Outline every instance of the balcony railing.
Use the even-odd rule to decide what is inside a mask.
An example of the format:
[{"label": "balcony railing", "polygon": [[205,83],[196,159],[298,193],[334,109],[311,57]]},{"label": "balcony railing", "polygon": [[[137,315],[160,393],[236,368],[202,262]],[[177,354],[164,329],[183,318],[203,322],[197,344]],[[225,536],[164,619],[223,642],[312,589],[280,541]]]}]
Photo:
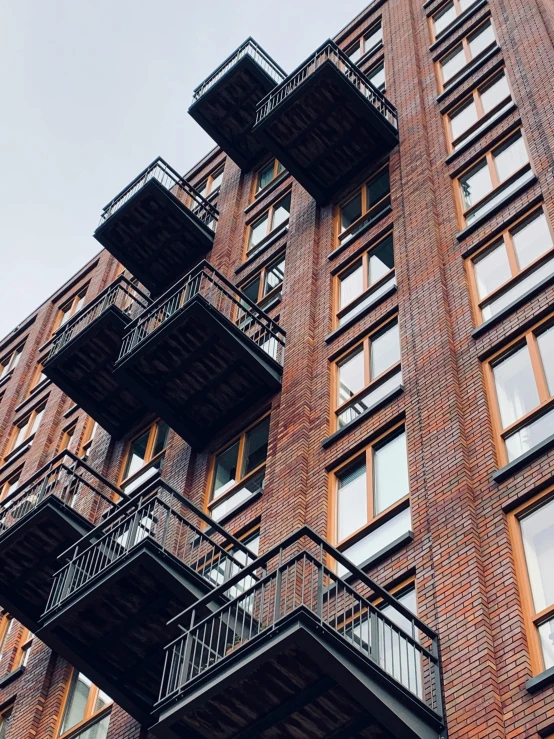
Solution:
[{"label": "balcony railing", "polygon": [[0,536],[34,510],[49,497],[54,497],[66,507],[74,511],[93,524],[97,524],[118,498],[126,498],[125,494],[71,452],[66,451],[61,453],[36,473],[0,503]]},{"label": "balcony railing", "polygon": [[248,562],[254,560],[254,555],[240,542],[229,534],[208,516],[163,481],[156,481],[116,510],[89,534],[65,553],[69,561],[55,575],[46,610],[46,614],[62,606],[69,597],[81,590],[113,565],[122,561],[142,543],[149,539],[160,547],[164,553],[172,555],[214,586],[232,576]]},{"label": "balcony railing", "polygon": [[184,203],[206,226],[215,232],[219,215],[217,208],[203,197],[193,186],[184,179],[169,165],[161,158],[157,158],[108,204],[104,207],[100,220],[100,226],[104,223],[118,210],[123,206],[142,188],[151,180],[155,179],[178,199]]},{"label": "balcony railing", "polygon": [[128,333],[124,337],[120,356],[120,360],[129,354],[144,340],[150,336],[198,295],[205,300],[222,315],[231,321],[250,339],[282,366],[284,357],[285,331],[252,301],[207,262],[204,261],[151,306],[145,313],[130,325]]},{"label": "balcony railing", "polygon": [[397,125],[397,110],[387,99],[340,49],[334,42],[328,41],[316,51],[314,55],[273,90],[260,102],[257,108],[256,125],[265,118],[302,84],[307,80],[326,62],[331,62],[362,94],[387,121],[396,129]]},{"label": "balcony railing", "polygon": [[145,310],[152,301],[145,295],[125,277],[121,275],[103,291],[86,307],[60,328],[55,334],[52,340],[52,345],[48,357],[48,361],[111,306],[117,307],[132,320]]},{"label": "balcony railing", "polygon": [[248,55],[277,83],[279,83],[286,78],[286,74],[265,52],[252,38],[249,38],[234,52],[200,85],[194,90],[193,97],[193,103],[205,94],[210,89],[234,66],[243,58]]},{"label": "balcony railing", "polygon": [[[263,639],[296,611],[307,613],[323,628],[393,679],[437,716],[442,717],[441,674],[437,635],[408,609],[368,577],[339,552],[308,528],[304,527],[175,618],[185,632],[167,646],[163,678],[160,693],[160,703],[177,701],[180,694],[229,657],[235,657],[238,650]],[[205,617],[207,605],[223,597],[230,598],[219,609]],[[334,572],[339,564],[346,574],[341,578]]]}]

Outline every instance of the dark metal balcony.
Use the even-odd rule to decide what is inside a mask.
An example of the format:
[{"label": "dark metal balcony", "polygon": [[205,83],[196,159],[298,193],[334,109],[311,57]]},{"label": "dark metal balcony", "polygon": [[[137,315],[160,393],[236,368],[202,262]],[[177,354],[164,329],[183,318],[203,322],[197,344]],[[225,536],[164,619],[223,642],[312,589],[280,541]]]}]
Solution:
[{"label": "dark metal balcony", "polygon": [[95,238],[149,290],[155,294],[159,294],[171,286],[181,276],[191,269],[212,247],[219,213],[215,206],[209,202],[160,157],[153,162],[104,208],[99,225],[94,234]]},{"label": "dark metal balcony", "polygon": [[127,326],[151,303],[126,277],[121,276],[55,333],[50,351],[44,364],[44,373],[67,395],[113,436],[118,437],[127,432],[148,413],[144,405],[113,375],[113,369],[120,352],[122,339]]},{"label": "dark metal balcony", "polygon": [[178,625],[166,626],[169,620],[238,570],[253,557],[249,550],[185,498],[162,481],[155,481],[107,517],[95,530],[84,537],[64,555],[65,564],[54,576],[51,592],[38,636],[84,673],[141,723],[145,722],[157,697],[163,666],[163,648],[171,637],[179,633]]},{"label": "dark metal balcony", "polygon": [[285,331],[244,294],[204,261],[156,302],[130,326],[124,340],[116,371],[137,395],[195,449],[202,449],[216,433],[256,403],[269,398],[280,389],[285,340]]},{"label": "dark metal balcony", "polygon": [[254,134],[260,136],[267,148],[314,198],[320,204],[326,204],[346,186],[353,183],[367,167],[378,162],[398,144],[397,111],[387,99],[332,41],[328,41],[312,56],[283,82],[269,93],[258,106]]},{"label": "dark metal balcony", "polygon": [[59,567],[58,556],[91,529],[111,507],[118,496],[125,497],[123,493],[70,452],[63,452],[30,478],[0,503],[0,604],[31,630],[36,631],[38,621],[47,603],[53,576]]},{"label": "dark metal balcony", "polygon": [[256,106],[274,87],[285,79],[286,74],[253,39],[249,38],[229,57],[194,91],[193,102],[189,110],[190,114],[225,152],[229,156],[243,169],[248,169],[258,160],[265,150],[257,135],[252,132],[256,116]]},{"label": "dark metal balcony", "polygon": [[[167,647],[163,678],[153,731],[160,737],[177,736],[234,739],[281,737],[396,739],[438,739],[442,736],[441,677],[437,635],[410,611],[306,526],[222,585],[175,619],[184,631]],[[336,575],[338,563],[346,574],[342,579]],[[219,609],[210,612],[218,600]],[[222,595],[230,600],[221,604]]]}]

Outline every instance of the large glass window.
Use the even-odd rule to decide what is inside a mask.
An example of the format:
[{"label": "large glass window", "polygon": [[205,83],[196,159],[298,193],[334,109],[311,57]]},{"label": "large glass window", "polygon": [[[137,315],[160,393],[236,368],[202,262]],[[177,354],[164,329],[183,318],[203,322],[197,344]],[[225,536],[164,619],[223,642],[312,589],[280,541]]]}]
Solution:
[{"label": "large glass window", "polygon": [[283,166],[277,159],[273,159],[263,166],[257,173],[255,181],[255,195],[257,195],[276,179],[284,170]]},{"label": "large glass window", "polygon": [[43,403],[25,416],[25,417],[14,425],[6,452],[6,456],[26,443],[31,444],[38,429],[45,409],[45,404]]},{"label": "large glass window", "polygon": [[277,230],[281,226],[288,221],[290,213],[291,203],[291,194],[290,192],[273,205],[259,218],[249,226],[248,235],[247,256],[251,256],[260,246],[264,239]]},{"label": "large glass window", "polygon": [[382,45],[383,38],[382,25],[380,20],[377,24],[373,25],[369,31],[347,49],[346,53],[352,62],[357,63],[361,58],[375,50]]},{"label": "large glass window", "polygon": [[62,326],[79,311],[81,310],[84,304],[86,295],[87,288],[84,287],[77,293],[60,307],[57,314],[54,326],[54,330],[56,330]]},{"label": "large glass window", "polygon": [[466,37],[452,50],[439,60],[438,64],[439,72],[439,81],[442,89],[452,84],[467,65],[478,57],[485,51],[496,44],[496,40],[491,21],[489,20],[470,35]]},{"label": "large glass window", "polygon": [[444,31],[448,29],[451,25],[460,15],[471,7],[477,0],[450,0],[434,13],[431,19],[432,29],[432,35],[434,40],[438,38]]},{"label": "large glass window", "polygon": [[281,293],[285,272],[285,255],[283,254],[261,269],[259,273],[244,286],[240,288],[254,303],[258,303],[263,310],[270,306],[273,302]]},{"label": "large glass window", "polygon": [[17,366],[21,358],[23,347],[21,346],[14,350],[13,350],[3,357],[0,363],[0,380],[1,380],[8,376]]},{"label": "large glass window", "polygon": [[[74,733],[70,735],[84,739],[106,739],[109,723],[110,714],[104,711],[113,703],[106,694],[93,685],[91,681],[82,674],[74,670],[63,710],[62,718],[57,737],[63,737],[83,726],[83,732]],[[95,723],[94,718],[103,714],[103,718]]]},{"label": "large glass window", "polygon": [[200,184],[196,185],[196,189],[199,194],[205,198],[216,194],[219,190],[223,181],[224,169],[224,165],[219,167],[201,182]]},{"label": "large glass window", "polygon": [[162,470],[164,457],[168,439],[169,429],[166,423],[160,420],[154,423],[130,442],[125,457],[122,476],[121,487],[128,493],[135,489]]},{"label": "large glass window", "polygon": [[345,244],[353,238],[364,228],[382,213],[390,203],[390,191],[389,170],[387,166],[373,177],[351,197],[339,207],[337,216],[338,228],[338,244]]},{"label": "large glass window", "polygon": [[376,88],[382,92],[386,89],[385,69],[385,65],[384,61],[378,64],[367,72],[366,75],[369,80]]}]

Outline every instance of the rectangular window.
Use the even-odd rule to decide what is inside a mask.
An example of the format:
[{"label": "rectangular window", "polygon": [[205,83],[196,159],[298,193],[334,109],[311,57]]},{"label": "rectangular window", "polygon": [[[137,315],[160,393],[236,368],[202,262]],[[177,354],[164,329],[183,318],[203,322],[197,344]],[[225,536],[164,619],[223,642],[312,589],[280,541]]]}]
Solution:
[{"label": "rectangular window", "polygon": [[275,232],[288,221],[290,213],[291,203],[291,194],[289,193],[273,205],[259,218],[249,226],[248,231],[247,256],[248,257],[255,253],[263,244],[267,238]]},{"label": "rectangular window", "polygon": [[5,653],[8,640],[12,632],[15,622],[12,616],[4,612],[0,620],[0,664]]},{"label": "rectangular window", "polygon": [[491,243],[478,252],[471,260],[470,282],[478,323],[488,320],[547,278],[554,274],[554,240],[542,206],[507,230]]},{"label": "rectangular window", "polygon": [[[62,719],[57,734],[59,738],[64,737],[71,732],[71,737],[79,737],[79,739],[106,739],[110,716],[106,711],[112,703],[111,699],[103,692],[91,683],[83,674],[74,669],[62,713]],[[98,722],[94,721],[95,717],[99,717],[104,715]],[[74,733],[82,726],[83,732]]]},{"label": "rectangular window", "polygon": [[493,422],[496,432],[501,466],[512,461],[553,435],[554,429],[554,324],[542,322],[485,365],[491,394],[494,398],[492,405]]},{"label": "rectangular window", "polygon": [[458,177],[456,183],[459,199],[462,218],[462,225],[467,225],[489,212],[532,176],[527,149],[522,134],[521,129],[490,151],[468,170]]},{"label": "rectangular window", "polygon": [[[199,184],[194,187],[202,197],[207,198],[216,194],[219,190],[223,181],[224,169],[224,165],[223,165],[215,170]],[[193,204],[197,207],[195,203]]]},{"label": "rectangular window", "polygon": [[0,502],[7,498],[16,491],[20,484],[21,470],[10,476],[0,487]]},{"label": "rectangular window", "polygon": [[29,394],[30,394],[45,382],[47,379],[46,375],[43,372],[43,368],[42,363],[39,363],[36,368],[32,379],[29,388]]},{"label": "rectangular window", "polygon": [[464,39],[437,62],[439,82],[440,91],[453,84],[469,64],[497,43],[491,21],[489,19],[475,31]]},{"label": "rectangular window", "polygon": [[13,710],[13,704],[0,711],[0,739],[7,739],[12,714]]},{"label": "rectangular window", "polygon": [[446,114],[446,121],[448,136],[449,150],[454,151],[458,150],[475,138],[484,128],[503,114],[512,104],[511,94],[506,76],[503,70],[477,88],[450,112]]},{"label": "rectangular window", "polygon": [[88,285],[77,293],[60,307],[57,314],[54,326],[54,331],[56,331],[71,319],[75,314],[81,310],[84,304]]},{"label": "rectangular window", "polygon": [[10,375],[17,366],[22,356],[23,346],[20,346],[14,350],[13,350],[3,357],[0,363],[0,381],[9,375]]},{"label": "rectangular window", "polygon": [[90,456],[91,450],[98,427],[98,423],[89,417],[86,422],[80,449],[79,455],[85,462]]},{"label": "rectangular window", "polygon": [[39,427],[45,408],[45,404],[43,403],[28,414],[20,421],[13,428],[6,452],[6,456],[26,443],[30,445]]},{"label": "rectangular window", "polygon": [[379,91],[384,92],[386,87],[385,72],[385,65],[384,60],[368,71],[366,74],[367,77],[374,87],[376,87]]},{"label": "rectangular window", "polygon": [[63,430],[58,448],[57,454],[68,449],[75,435],[77,421],[75,421]]},{"label": "rectangular window", "polygon": [[335,416],[334,430],[345,426],[373,407],[388,394],[400,386],[402,381],[400,365],[400,347],[398,322],[395,321],[367,337],[344,356],[338,359],[334,364],[335,384],[334,412]]},{"label": "rectangular window", "polygon": [[337,239],[338,245],[347,243],[369,224],[377,218],[390,204],[390,191],[389,170],[387,166],[373,177],[351,197],[339,207],[336,217],[338,230]]},{"label": "rectangular window", "polygon": [[227,447],[215,455],[213,463],[213,468],[208,507],[211,516],[218,521],[258,492],[262,491],[265,483],[265,468],[268,448],[270,417],[266,416],[263,420],[245,431]]},{"label": "rectangular window", "polygon": [[124,460],[122,477],[120,486],[126,493],[130,493],[162,470],[164,457],[168,439],[169,429],[166,423],[160,420],[152,424],[130,442]]},{"label": "rectangular window", "polygon": [[24,627],[18,639],[18,645],[13,667],[14,671],[19,668],[27,666],[31,652],[33,641],[33,636],[29,630]]},{"label": "rectangular window", "polygon": [[285,272],[285,256],[283,253],[267,266],[263,267],[257,275],[241,288],[242,292],[255,303],[257,303],[264,310],[271,307],[275,300],[281,295]]},{"label": "rectangular window", "polygon": [[254,194],[256,196],[272,183],[281,173],[285,171],[283,166],[277,159],[273,159],[262,167],[257,173],[255,180]]},{"label": "rectangular window", "polygon": [[381,47],[383,42],[382,22],[380,21],[373,25],[370,30],[347,49],[346,54],[353,63],[357,63],[363,57]]},{"label": "rectangular window", "polygon": [[435,40],[445,31],[451,26],[458,17],[472,6],[478,0],[450,0],[437,11],[433,15],[431,19],[432,39]]},{"label": "rectangular window", "polygon": [[371,249],[342,270],[335,279],[335,327],[343,325],[352,320],[364,310],[376,302],[396,284],[394,269],[394,257],[393,238],[391,233]]}]

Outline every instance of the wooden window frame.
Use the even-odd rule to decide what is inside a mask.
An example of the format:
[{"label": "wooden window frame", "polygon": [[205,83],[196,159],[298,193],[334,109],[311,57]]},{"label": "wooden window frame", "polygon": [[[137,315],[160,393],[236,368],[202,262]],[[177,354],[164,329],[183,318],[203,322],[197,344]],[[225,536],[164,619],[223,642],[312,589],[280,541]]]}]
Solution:
[{"label": "wooden window frame", "polygon": [[382,16],[374,21],[368,29],[363,32],[357,40],[349,45],[345,51],[346,56],[350,59],[350,54],[358,47],[360,51],[360,55],[357,61],[352,61],[353,64],[358,65],[363,62],[365,57],[376,51],[383,46],[383,41],[382,36],[380,41],[369,49],[366,49],[366,40],[380,27],[382,35],[383,29]]},{"label": "wooden window frame", "polygon": [[[488,24],[490,24],[494,35],[496,45],[498,45],[498,41],[495,29],[490,15],[480,24],[457,43],[446,51],[435,63],[435,69],[438,82],[439,94],[451,88],[459,77],[467,69],[468,65],[481,57],[488,49],[493,47],[492,44],[474,57],[471,56],[469,41],[469,36],[474,36]],[[466,62],[464,66],[445,83],[442,71],[442,62],[454,52],[461,46],[464,53]]]},{"label": "wooden window frame", "polygon": [[29,387],[28,395],[30,396],[32,394],[48,382],[48,377],[43,376],[43,364],[39,362],[36,367],[31,380]]},{"label": "wooden window frame", "polygon": [[5,648],[7,641],[11,634],[11,630],[15,622],[14,618],[9,614],[9,613],[5,611],[1,614],[0,623],[0,662],[5,654]]},{"label": "wooden window frame", "polygon": [[4,500],[11,494],[14,481],[15,482],[19,482],[21,479],[23,467],[18,468],[20,469],[13,471],[0,485],[0,503]]},{"label": "wooden window frame", "polygon": [[69,449],[71,442],[75,437],[78,421],[78,419],[73,421],[64,428],[62,432],[58,446],[57,453],[58,454]]},{"label": "wooden window frame", "polygon": [[[78,312],[84,308],[89,282],[77,291],[69,298],[58,307],[53,329],[51,334],[54,334],[62,325],[66,325],[76,314]],[[68,314],[67,320],[63,321],[63,317]]]},{"label": "wooden window frame", "polygon": [[[33,427],[36,418],[39,414],[43,413],[46,407],[46,400],[36,406],[19,420],[13,424],[4,456],[4,460],[15,451],[23,447],[24,445],[32,443],[40,427],[40,423],[36,430],[32,432],[29,430]],[[20,430],[23,426],[27,426],[28,430],[23,439],[19,442],[18,447],[14,446]]]},{"label": "wooden window frame", "polygon": [[[517,280],[531,273],[542,262],[554,256],[554,231],[542,202],[519,218],[495,237],[489,241],[466,261],[466,268],[468,279],[470,295],[476,327],[484,322],[482,315],[482,307],[502,294],[509,286],[515,284]],[[533,217],[539,211],[543,212],[552,241],[552,248],[545,252],[524,268],[520,270],[513,242],[512,232],[523,222]],[[488,251],[496,244],[500,246],[500,242],[504,243],[512,276],[481,300],[479,296],[475,268],[475,263],[479,257]]]},{"label": "wooden window frame", "polygon": [[538,630],[538,626],[543,622],[554,618],[554,603],[539,613],[535,612],[532,590],[526,561],[520,524],[520,520],[533,511],[538,509],[554,498],[554,486],[551,486],[540,494],[519,506],[507,515],[509,532],[512,545],[517,582],[521,598],[521,603],[533,675],[539,675],[545,670],[544,661]]},{"label": "wooden window frame", "polygon": [[[247,226],[244,251],[244,259],[246,260],[262,249],[264,245],[278,229],[282,229],[288,224],[290,217],[290,210],[289,217],[277,227],[273,228],[273,223],[275,212],[281,202],[287,198],[291,198],[291,209],[292,207],[292,190],[290,189],[285,192],[280,194],[277,199],[261,213]],[[259,243],[253,246],[249,249],[250,240],[252,231],[267,215],[267,224],[266,233]]]},{"label": "wooden window frame", "polygon": [[[258,168],[253,181],[253,189],[251,198],[251,202],[257,199],[280,177],[287,171],[282,163],[275,157],[266,161],[265,164]],[[273,176],[270,182],[262,188],[259,187],[259,181],[261,172],[266,169],[273,162]],[[282,168],[279,172],[279,165]]]},{"label": "wooden window frame", "polygon": [[79,448],[78,456],[84,459],[88,458],[98,429],[98,424],[92,417],[88,416],[85,424],[81,442]]},{"label": "wooden window frame", "polygon": [[[168,436],[164,449],[154,456],[151,456],[153,448],[155,444],[158,430],[160,424],[164,423],[162,419],[158,418],[139,432],[133,435],[130,440],[126,443],[119,478],[118,487],[122,488],[128,485],[145,472],[145,470],[163,457],[167,451],[170,429],[168,426]],[[124,477],[126,466],[129,460],[129,456],[132,444],[148,431],[149,435],[145,452],[145,461],[141,468],[128,477]]]},{"label": "wooden window frame", "polygon": [[4,722],[7,716],[11,716],[15,705],[15,701],[13,699],[9,704],[4,706],[0,711],[0,728],[2,728],[2,722]]},{"label": "wooden window frame", "polygon": [[264,295],[263,292],[267,273],[278,263],[286,257],[286,251],[284,250],[280,252],[270,261],[259,270],[254,273],[239,289],[243,290],[246,288],[259,277],[260,281],[258,291],[258,296],[254,302],[259,305],[273,297],[281,291],[284,283],[284,279],[280,284],[270,290]]},{"label": "wooden window frame", "polygon": [[86,730],[86,728],[97,720],[99,721],[111,713],[114,704],[111,700],[106,706],[93,713],[93,708],[101,691],[92,681],[85,709],[85,716],[83,720],[62,734],[61,731],[74,680],[78,678],[80,671],[72,667],[66,684],[64,694],[54,735],[56,739],[70,739],[72,736],[78,738],[80,733]]},{"label": "wooden window frame", "polygon": [[7,353],[0,362],[0,383],[11,376],[21,360],[21,358],[24,348],[24,341]]},{"label": "wooden window frame", "polygon": [[[440,7],[436,9],[428,19],[431,41],[433,43],[442,37],[452,26],[458,19],[463,14],[470,11],[472,7],[476,4],[478,0],[472,0],[471,4],[463,11],[461,7],[460,0],[446,0]],[[435,32],[435,17],[451,2],[453,2],[456,13],[456,18],[438,34]]]},{"label": "wooden window frame", "polygon": [[[331,433],[339,429],[338,418],[339,414],[349,406],[362,398],[371,388],[376,387],[401,369],[401,359],[396,363],[375,377],[371,379],[371,345],[375,339],[399,322],[397,313],[393,318],[389,319],[367,334],[347,350],[342,353],[332,362],[331,399]],[[338,396],[340,364],[359,351],[361,346],[364,356],[364,387],[349,399],[340,404]]]},{"label": "wooden window frame", "polygon": [[382,66],[383,68],[384,83],[382,87],[374,86],[378,90],[384,94],[386,91],[386,82],[387,78],[386,67],[386,63],[384,57],[377,61],[367,70],[364,73],[371,83],[371,84],[375,84],[371,80],[371,78],[376,72],[378,68]]},{"label": "wooden window frame", "polygon": [[[381,167],[359,187],[355,190],[347,197],[342,200],[335,208],[334,218],[335,220],[335,248],[341,245],[345,238],[360,225],[360,222],[367,218],[368,215],[386,206],[386,200],[390,205],[390,170],[389,173],[389,193],[368,208],[367,200],[368,202],[367,192],[368,186],[373,180],[378,178],[385,170],[389,170],[389,162]],[[346,229],[341,233],[341,216],[342,210],[351,200],[357,196],[361,191],[361,199],[362,211],[361,216]]]},{"label": "wooden window frame", "polygon": [[[472,136],[481,126],[485,125],[487,119],[493,118],[498,111],[511,100],[513,103],[513,95],[505,67],[502,67],[502,69],[498,70],[476,86],[471,92],[452,108],[445,113],[443,117],[446,134],[447,144],[449,153],[453,153],[460,144],[467,139],[467,143],[472,140]],[[484,90],[494,84],[502,75],[506,80],[510,91],[510,95],[502,100],[493,108],[485,114],[481,98]],[[456,139],[454,138],[452,130],[452,117],[459,111],[467,105],[470,100],[474,102],[478,116],[477,120]]]},{"label": "wooden window frame", "polygon": [[[361,538],[364,532],[369,533],[407,507],[410,500],[410,493],[397,501],[376,516],[373,515],[374,507],[374,493],[373,454],[376,447],[384,446],[387,441],[406,432],[406,424],[403,420],[382,434],[361,450],[350,456],[330,473],[329,507],[330,511],[328,533],[329,541],[339,550],[347,549]],[[343,540],[338,541],[338,496],[339,474],[354,463],[362,460],[365,457],[366,471],[367,521]]]},{"label": "wooden window frame", "polygon": [[12,672],[22,667],[26,666],[33,643],[34,636],[27,627],[22,627],[22,631],[18,636],[16,653],[14,659]]},{"label": "wooden window frame", "polygon": [[[219,192],[221,185],[214,190],[212,190],[214,180],[221,174],[224,175],[225,163],[224,161],[223,163],[213,169],[206,177],[202,178],[198,184],[193,187],[199,191],[205,184],[206,188],[205,192],[201,194],[204,199],[208,199]],[[191,203],[193,202],[191,198]]]},{"label": "wooden window frame", "polygon": [[[546,412],[554,407],[554,395],[550,396],[545,372],[543,366],[537,339],[538,335],[554,325],[554,313],[539,321],[526,331],[494,354],[484,364],[484,373],[493,429],[497,450],[498,464],[500,468],[504,467],[508,462],[505,439],[509,436],[527,426]],[[539,399],[539,405],[505,428],[502,427],[499,404],[493,370],[494,366],[527,344]]]}]

